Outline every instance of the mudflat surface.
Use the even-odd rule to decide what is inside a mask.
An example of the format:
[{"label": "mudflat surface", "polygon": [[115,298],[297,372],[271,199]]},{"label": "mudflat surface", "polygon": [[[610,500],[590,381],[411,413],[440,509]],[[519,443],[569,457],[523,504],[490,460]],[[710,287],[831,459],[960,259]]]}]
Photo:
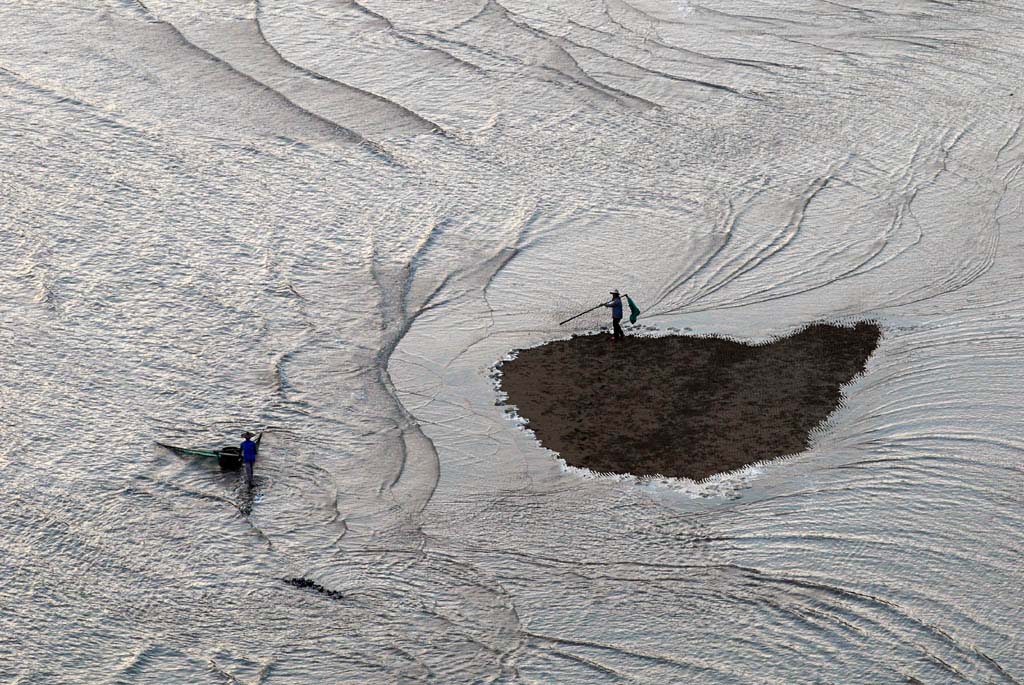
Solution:
[{"label": "mudflat surface", "polygon": [[615,343],[608,334],[579,336],[520,351],[517,358],[502,365],[501,387],[545,447],[558,452],[567,463],[601,472],[672,476],[699,479],[764,460],[799,453],[807,447],[810,431],[821,423],[842,401],[841,387],[862,372],[881,335],[875,323],[862,322],[850,328],[818,323],[786,338],[755,346],[715,337],[630,337]]},{"label": "mudflat surface", "polygon": [[[1021,387],[1024,376],[1024,82],[1024,2],[661,0],[428,1],[128,0],[92,2],[0,1],[0,250],[0,684],[171,683],[353,684],[427,680],[455,685],[519,681],[544,685],[800,683],[1024,683],[1024,563],[1024,465]],[[500,414],[486,370],[513,348],[590,331],[610,316],[599,309],[559,328],[557,322],[598,303],[613,286],[634,295],[645,323],[741,336],[787,333],[843,311],[889,321],[863,381],[844,386],[852,408],[832,413],[820,448],[773,464],[767,477],[644,487],[579,480]],[[254,427],[268,426],[252,490],[209,458],[177,455],[151,443],[215,447]]]}]

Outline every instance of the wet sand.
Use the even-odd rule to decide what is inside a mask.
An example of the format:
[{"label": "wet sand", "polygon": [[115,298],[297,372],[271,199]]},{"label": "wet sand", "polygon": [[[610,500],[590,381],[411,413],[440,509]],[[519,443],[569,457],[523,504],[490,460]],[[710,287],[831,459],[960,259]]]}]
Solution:
[{"label": "wet sand", "polygon": [[842,401],[841,387],[862,372],[881,335],[875,323],[863,322],[850,328],[818,323],[788,337],[756,347],[717,337],[630,337],[615,343],[608,334],[579,336],[520,351],[516,359],[502,363],[500,385],[544,446],[558,453],[568,464],[607,473],[684,477],[699,480],[749,464],[801,452],[808,447],[809,432],[821,423]]}]

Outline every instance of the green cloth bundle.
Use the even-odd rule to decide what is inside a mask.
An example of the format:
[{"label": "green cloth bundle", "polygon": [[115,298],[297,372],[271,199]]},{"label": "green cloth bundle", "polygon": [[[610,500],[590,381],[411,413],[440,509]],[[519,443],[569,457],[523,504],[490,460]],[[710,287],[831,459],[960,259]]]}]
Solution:
[{"label": "green cloth bundle", "polygon": [[630,311],[630,315],[629,320],[631,324],[635,324],[641,312],[637,305],[634,302],[628,295],[625,295]]}]

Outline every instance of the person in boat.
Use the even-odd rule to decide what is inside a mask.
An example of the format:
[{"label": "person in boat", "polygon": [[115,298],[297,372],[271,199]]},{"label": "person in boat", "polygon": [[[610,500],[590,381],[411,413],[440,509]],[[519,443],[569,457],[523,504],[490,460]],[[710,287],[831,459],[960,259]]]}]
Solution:
[{"label": "person in boat", "polygon": [[257,448],[256,443],[252,441],[253,434],[247,431],[242,433],[243,441],[240,446],[243,464],[245,469],[246,482],[249,487],[253,487],[254,478],[253,473],[257,452]]},{"label": "person in boat", "polygon": [[620,293],[616,290],[609,292],[612,296],[612,301],[603,305],[612,309],[613,340],[617,340],[625,337],[622,329],[620,323],[623,316],[623,307]]}]

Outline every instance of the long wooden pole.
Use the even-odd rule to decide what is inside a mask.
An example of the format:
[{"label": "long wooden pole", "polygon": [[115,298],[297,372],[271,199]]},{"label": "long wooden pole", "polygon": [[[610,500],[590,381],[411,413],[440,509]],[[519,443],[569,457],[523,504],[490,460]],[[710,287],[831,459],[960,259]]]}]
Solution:
[{"label": "long wooden pole", "polygon": [[583,315],[599,308],[605,306],[606,302],[598,305],[580,313],[565,320],[558,323],[558,325],[562,325]]}]

